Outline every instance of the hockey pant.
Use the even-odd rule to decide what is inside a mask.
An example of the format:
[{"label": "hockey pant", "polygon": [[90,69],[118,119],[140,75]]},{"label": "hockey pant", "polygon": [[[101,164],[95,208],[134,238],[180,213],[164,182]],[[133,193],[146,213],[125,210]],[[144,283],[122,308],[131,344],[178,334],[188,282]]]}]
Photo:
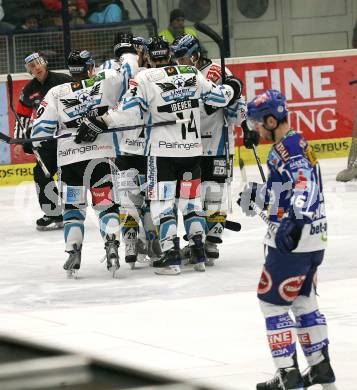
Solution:
[{"label": "hockey pant", "polygon": [[38,162],[36,164],[33,171],[38,199],[40,206],[45,215],[50,216],[57,216],[61,215],[62,211],[58,193],[58,189],[55,181],[53,178],[58,171],[57,162],[57,141],[50,141],[49,143],[45,142],[38,151],[38,152],[50,174],[50,178],[47,178]]},{"label": "hockey pant", "polygon": [[[326,321],[324,315],[319,311],[314,284],[317,266],[321,263],[323,256],[323,251],[319,251],[307,253],[297,253],[283,254],[274,248],[270,248],[258,287],[258,295],[262,312],[265,318],[267,336],[274,363],[278,369],[293,366],[293,357],[296,351],[296,341],[299,341],[307,361],[310,366],[318,363],[324,359],[322,349],[329,344]],[[294,320],[289,313],[290,308],[294,316]]]},{"label": "hockey pant", "polygon": [[99,219],[100,231],[102,237],[105,241],[108,237],[113,237],[119,241],[119,210],[117,205],[112,201],[112,178],[108,161],[107,159],[96,159],[78,162],[61,167],[61,195],[63,203],[64,234],[66,246],[66,251],[72,250],[75,243],[79,249],[81,247],[84,235],[84,222],[86,217],[87,199],[87,192],[90,191],[92,200],[93,207]]},{"label": "hockey pant", "polygon": [[114,199],[120,206],[120,218],[124,243],[129,244],[136,245],[139,234],[144,242],[148,239],[155,236],[154,228],[150,214],[150,203],[145,201],[145,193],[146,185],[145,180],[147,156],[143,156],[123,155],[116,159],[116,165],[111,164],[114,187]]},{"label": "hockey pant", "polygon": [[[186,234],[190,241],[191,245],[194,245],[192,237],[200,234],[203,238],[205,234],[205,219],[203,215],[202,205],[200,195],[200,157],[183,158],[155,157],[148,157],[147,185],[148,185],[147,191],[151,206],[151,213],[154,224],[159,226],[159,238],[162,251],[166,252],[174,247],[173,239],[177,236],[177,214],[176,207],[180,210],[183,216]],[[179,202],[174,202],[176,197]]]}]

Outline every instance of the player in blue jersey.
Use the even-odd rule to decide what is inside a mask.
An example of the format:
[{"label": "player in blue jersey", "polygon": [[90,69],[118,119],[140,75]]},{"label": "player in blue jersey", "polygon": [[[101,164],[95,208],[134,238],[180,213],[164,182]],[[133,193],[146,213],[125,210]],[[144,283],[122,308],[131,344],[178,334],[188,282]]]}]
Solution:
[{"label": "player in blue jersey", "polygon": [[[335,389],[335,377],[329,360],[327,328],[325,317],[319,310],[316,298],[316,270],[323,260],[327,237],[327,229],[320,169],[312,148],[300,134],[289,128],[286,98],[277,90],[268,90],[253,99],[248,105],[248,118],[251,128],[257,130],[263,139],[274,142],[268,157],[269,178],[266,184],[249,183],[240,195],[238,203],[244,212],[249,215],[257,214],[251,200],[269,213],[269,227],[265,240],[266,258],[258,288],[258,297],[265,320],[268,340],[274,362],[277,368],[277,373],[272,380],[257,384],[257,390],[303,389],[316,384],[322,384],[324,389]],[[296,357],[296,343],[298,339],[310,368],[301,376]],[[291,309],[295,319],[288,314]]]}]

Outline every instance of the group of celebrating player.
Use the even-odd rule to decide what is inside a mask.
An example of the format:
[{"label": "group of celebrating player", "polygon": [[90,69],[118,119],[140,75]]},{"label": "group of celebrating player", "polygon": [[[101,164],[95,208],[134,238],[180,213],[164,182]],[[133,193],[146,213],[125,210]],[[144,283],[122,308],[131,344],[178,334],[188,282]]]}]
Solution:
[{"label": "group of celebrating player", "polygon": [[[153,37],[148,40],[123,33],[116,36],[114,47],[115,59],[106,61],[96,72],[93,59],[88,51],[72,51],[68,59],[68,68],[73,80],[51,88],[39,105],[31,127],[32,138],[57,135],[57,162],[60,172],[59,194],[61,199],[66,249],[69,256],[63,267],[71,278],[80,268],[88,189],[99,220],[101,234],[105,243],[107,269],[115,275],[120,266],[118,251],[121,232],[125,245],[125,261],[133,267],[141,254],[150,256],[156,274],[178,275],[184,258],[198,271],[203,271],[219,257],[218,244],[222,243],[227,211],[227,179],[231,174],[231,163],[227,163],[227,144],[232,159],[234,126],[244,124],[246,146],[257,145],[259,136],[273,143],[268,159],[269,177],[265,184],[249,183],[240,195],[238,202],[243,212],[249,215],[255,214],[256,207],[268,211],[270,223],[265,242],[267,255],[258,289],[258,295],[266,322],[268,340],[278,371],[272,380],[258,384],[257,390],[302,389],[320,383],[327,389],[335,389],[335,377],[329,361],[326,320],[318,308],[315,291],[315,273],[323,259],[327,233],[327,226],[319,165],[311,148],[301,135],[288,128],[286,98],[277,90],[267,90],[248,103],[248,112],[243,98],[241,81],[226,70],[228,76],[222,85],[220,65],[202,56],[198,40],[189,34],[177,37],[171,46],[161,37]],[[310,367],[304,375],[300,373],[296,357],[296,342],[298,338]],[[182,250],[177,233],[178,209],[182,213],[187,245]],[[42,59],[41,55],[33,55],[25,61],[31,74]],[[45,142],[31,144],[40,152]],[[289,308],[294,312],[295,321],[289,316]],[[228,128],[229,143],[226,138],[225,124]]]}]

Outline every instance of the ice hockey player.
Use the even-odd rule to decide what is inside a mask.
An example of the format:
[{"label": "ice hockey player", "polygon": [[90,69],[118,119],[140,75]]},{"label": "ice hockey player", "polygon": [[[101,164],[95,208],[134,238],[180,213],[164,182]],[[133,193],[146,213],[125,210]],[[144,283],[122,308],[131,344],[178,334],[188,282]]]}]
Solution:
[{"label": "ice hockey player", "polygon": [[[27,71],[33,78],[22,89],[16,109],[21,124],[16,121],[14,132],[16,138],[29,138],[31,131],[31,118],[38,108],[41,101],[49,90],[53,87],[62,84],[71,80],[71,76],[61,73],[53,72],[48,69],[48,64],[46,59],[40,52],[34,52],[25,58],[25,66]],[[58,190],[53,177],[56,173],[58,169],[56,155],[57,142],[54,140],[42,145],[37,152],[51,175],[48,179],[37,161],[33,171],[39,203],[44,215],[36,221],[36,230],[43,231],[63,228],[63,221],[61,213],[58,216]],[[30,143],[23,145],[24,152],[28,154],[33,154],[33,149]],[[46,196],[50,191],[54,196]]]},{"label": "ice hockey player", "polygon": [[128,76],[134,77],[140,68],[147,68],[147,51],[146,42],[144,38],[139,36],[134,37],[132,33],[120,32],[115,35],[113,49],[114,58],[105,61],[99,68],[99,70],[112,69],[119,70],[122,64],[123,59],[122,56],[125,53],[130,53],[136,55],[136,57],[132,59],[132,62],[129,62],[130,70],[134,73],[130,74],[128,71]]},{"label": "ice hockey player", "polygon": [[[227,215],[227,178],[233,174],[231,168],[227,171],[224,128],[225,114],[227,118],[229,143],[230,167],[232,167],[234,151],[234,125],[240,125],[245,118],[246,106],[244,97],[240,97],[235,104],[228,107],[226,115],[223,109],[201,103],[201,131],[203,154],[201,161],[201,191],[203,207],[205,212],[207,231],[205,243],[205,249],[207,257],[207,265],[214,265],[214,261],[220,256],[217,244],[221,243]],[[171,48],[174,58],[179,65],[188,65],[195,66],[209,80],[217,84],[222,84],[221,66],[204,57],[201,52],[199,41],[194,36],[187,34],[177,37],[174,41]],[[182,251],[184,256],[190,255],[189,246]],[[233,77],[232,73],[226,68],[226,73],[229,79]],[[237,83],[243,84],[236,78]]]},{"label": "ice hockey player", "polygon": [[[103,123],[110,127],[117,127],[126,123],[137,124],[146,123],[144,130],[124,132],[120,146],[122,150],[131,153],[148,155],[147,182],[147,191],[151,204],[151,213],[155,222],[159,227],[159,237],[163,256],[155,265],[157,274],[179,274],[181,262],[177,234],[177,224],[174,212],[175,196],[181,198],[181,206],[187,236],[197,252],[197,261],[194,267],[198,271],[204,271],[206,259],[203,246],[205,225],[199,193],[200,179],[200,157],[202,153],[200,126],[199,99],[203,99],[208,104],[222,107],[234,102],[241,94],[240,84],[233,80],[229,80],[229,85],[217,86],[208,80],[193,66],[170,66],[170,52],[168,42],[161,37],[149,38],[148,45],[150,61],[153,68],[141,71],[132,81],[120,107],[110,110],[102,117]],[[151,127],[151,124],[181,119],[186,119],[187,123]],[[87,132],[92,133],[89,127]]]},{"label": "ice hockey player", "polygon": [[[148,204],[145,200],[145,192],[143,188],[145,181],[147,156],[141,155],[131,155],[120,150],[120,140],[121,134],[115,134],[116,139],[115,143],[117,156],[116,163],[117,169],[114,174],[114,194],[120,206],[120,218],[121,222],[123,239],[125,244],[125,260],[134,269],[138,256],[138,251],[143,252],[144,259],[148,253],[153,257],[153,251],[147,249],[157,247],[155,240],[155,230],[150,217],[150,211]],[[121,98],[129,87],[129,80],[134,77],[146,62],[147,51],[146,42],[142,37],[135,37],[130,33],[116,33],[113,49],[116,60],[108,60],[103,64],[103,68],[112,68],[117,70],[121,69],[124,76],[124,81],[119,96]],[[148,228],[148,231],[143,232],[143,239],[139,241],[139,225],[141,221],[144,227]]]},{"label": "ice hockey player", "polygon": [[[334,373],[330,364],[326,319],[319,309],[316,297],[316,270],[323,260],[327,237],[327,224],[324,207],[324,199],[319,165],[312,148],[300,134],[289,128],[286,98],[278,90],[268,90],[248,103],[248,119],[251,123],[250,128],[258,131],[263,139],[274,142],[268,157],[269,178],[266,184],[250,183],[241,194],[238,203],[246,215],[254,215],[256,210],[251,202],[255,202],[261,208],[268,210],[270,224],[265,238],[266,258],[258,288],[258,296],[265,321],[268,340],[274,362],[278,371],[272,380],[257,384],[257,390],[303,389],[320,383],[325,389],[336,389]],[[297,339],[299,341],[308,363],[309,367],[306,373],[301,375],[297,361],[296,348]],[[288,314],[291,308],[294,319]]]},{"label": "ice hockey player", "polygon": [[87,128],[86,123],[91,124],[95,117],[102,115],[117,102],[119,90],[123,80],[121,73],[113,70],[105,70],[95,75],[95,69],[94,62],[89,52],[75,50],[70,53],[68,60],[68,68],[75,81],[51,89],[41,103],[33,126],[32,137],[53,134],[59,127],[59,134],[72,132],[75,137],[58,139],[58,164],[61,170],[61,185],[63,206],[64,232],[66,247],[69,257],[63,266],[69,277],[76,276],[81,263],[81,252],[84,233],[84,223],[87,205],[86,196],[89,189],[94,209],[99,215],[100,231],[105,243],[108,270],[112,272],[114,276],[119,266],[118,248],[119,244],[119,212],[118,207],[112,200],[112,182],[110,166],[108,159],[115,157],[115,152],[112,134],[84,134],[83,130]]}]

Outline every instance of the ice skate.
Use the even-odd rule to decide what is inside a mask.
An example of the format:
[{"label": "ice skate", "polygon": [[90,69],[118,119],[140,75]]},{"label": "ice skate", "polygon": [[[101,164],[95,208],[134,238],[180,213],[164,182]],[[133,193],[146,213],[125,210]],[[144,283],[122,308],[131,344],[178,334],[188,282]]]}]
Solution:
[{"label": "ice skate", "polygon": [[164,252],[160,259],[153,262],[153,267],[155,268],[154,273],[161,275],[176,275],[181,273],[180,267],[181,263],[179,245],[179,238],[176,237],[174,240],[174,248]]},{"label": "ice skate", "polygon": [[129,265],[131,269],[134,269],[135,267],[135,263],[137,260],[137,243],[134,241],[130,242],[126,242],[125,245],[125,262]]},{"label": "ice skate", "polygon": [[337,390],[335,383],[335,376],[328,357],[327,351],[323,352],[325,357],[324,360],[317,364],[309,367],[305,373],[303,373],[303,384],[305,390],[314,385],[318,384],[322,386],[322,389],[329,390]]},{"label": "ice skate", "polygon": [[195,271],[202,272],[206,271],[205,270],[205,264],[207,260],[203,242],[202,241],[202,236],[200,235],[196,235],[191,238],[191,239],[194,243],[194,245],[190,247],[191,253],[191,262],[194,266]]},{"label": "ice skate", "polygon": [[293,366],[294,367],[283,368],[278,370],[276,374],[271,380],[257,384],[256,390],[296,390],[303,389],[303,380],[301,375],[299,369]]},{"label": "ice skate", "polygon": [[68,279],[69,278],[73,278],[77,279],[78,277],[78,270],[80,269],[81,259],[81,246],[78,247],[75,243],[72,250],[66,252],[69,253],[69,257],[67,261],[64,264],[63,268],[66,270]]},{"label": "ice skate", "polygon": [[205,263],[208,266],[214,266],[215,262],[215,260],[219,258],[219,254],[218,245],[215,243],[211,242],[206,239],[204,247],[206,254],[207,259]]},{"label": "ice skate", "polygon": [[55,217],[45,215],[41,218],[39,218],[36,222],[36,229],[39,231],[48,231],[62,229],[64,225],[63,224],[63,217],[61,216],[53,216]]},{"label": "ice skate", "polygon": [[118,250],[119,246],[119,241],[115,239],[114,235],[110,236],[112,237],[107,236],[107,240],[106,240],[105,244],[107,267],[108,271],[112,273],[113,278],[115,278],[116,274],[116,273],[120,267]]}]

